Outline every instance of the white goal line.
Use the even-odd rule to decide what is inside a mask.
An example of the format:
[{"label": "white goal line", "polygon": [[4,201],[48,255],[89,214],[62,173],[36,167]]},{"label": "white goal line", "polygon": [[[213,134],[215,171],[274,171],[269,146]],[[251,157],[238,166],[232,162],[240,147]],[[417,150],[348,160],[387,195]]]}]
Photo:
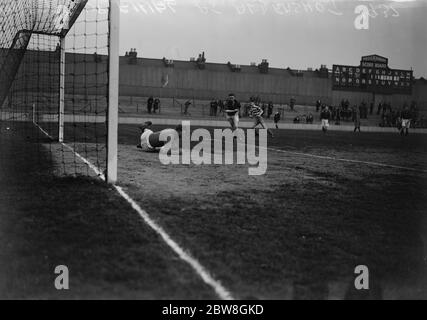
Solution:
[{"label": "white goal line", "polygon": [[[180,259],[188,264],[198,276],[202,279],[204,283],[211,287],[219,298],[223,300],[234,300],[234,298],[230,291],[223,286],[219,281],[214,278],[211,274],[198,260],[194,258],[188,250],[183,248],[144,210],[119,186],[113,185],[115,189],[122,198],[124,198],[143,220],[157,235],[161,237],[164,242],[174,253],[178,255]],[[106,181],[105,175],[102,171],[67,144],[63,142],[61,144],[72,152],[84,163],[89,166],[101,180]],[[44,134],[48,137],[53,140],[53,137],[49,134],[34,121],[34,125]]]}]

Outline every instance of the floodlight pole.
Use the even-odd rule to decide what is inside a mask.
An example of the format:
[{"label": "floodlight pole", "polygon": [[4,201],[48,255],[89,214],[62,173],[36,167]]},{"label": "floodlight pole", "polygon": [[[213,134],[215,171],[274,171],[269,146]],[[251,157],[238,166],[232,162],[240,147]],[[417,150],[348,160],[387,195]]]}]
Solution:
[{"label": "floodlight pole", "polygon": [[119,38],[120,16],[120,0],[109,0],[109,71],[108,101],[107,124],[107,170],[106,179],[108,183],[113,184],[117,182],[118,145],[118,115],[119,93]]},{"label": "floodlight pole", "polygon": [[66,56],[65,51],[66,43],[65,36],[61,36],[60,39],[60,77],[59,100],[58,123],[58,141],[62,144],[64,141],[64,124],[65,102],[65,62]]}]

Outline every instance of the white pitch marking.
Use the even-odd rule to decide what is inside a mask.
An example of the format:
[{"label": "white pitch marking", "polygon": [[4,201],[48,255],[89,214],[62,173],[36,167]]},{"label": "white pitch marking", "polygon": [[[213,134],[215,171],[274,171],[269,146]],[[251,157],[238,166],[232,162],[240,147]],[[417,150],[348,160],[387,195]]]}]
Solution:
[{"label": "white pitch marking", "polygon": [[[188,250],[183,249],[177,242],[173,240],[169,234],[149,216],[149,214],[140,207],[121,187],[114,185],[114,187],[119,194],[125,199],[140,216],[148,226],[160,236],[163,240],[183,261],[187,262],[201,279],[214,290],[220,299],[225,300],[234,300],[232,294],[217,280],[212,277],[209,271],[187,252]],[[105,182],[106,178],[99,168],[94,165],[88,160],[83,157],[70,146],[65,143],[60,143],[71,151],[86,164]],[[51,136],[36,123],[34,124],[46,135],[53,140]]]},{"label": "white pitch marking", "polygon": [[[427,170],[400,166],[375,162],[348,159],[331,157],[329,156],[325,156],[310,154],[291,151],[272,148],[267,147],[255,146],[263,149],[281,153],[285,153],[297,155],[302,156],[335,161],[362,164],[373,166],[385,167],[409,171],[420,172],[427,173]],[[217,139],[210,139],[213,141],[220,141]]]},{"label": "white pitch marking", "polygon": [[291,151],[272,148],[267,148],[265,149],[281,153],[286,153],[303,156],[316,158],[344,162],[363,164],[373,166],[385,167],[404,170],[408,171],[421,172],[427,173],[427,170],[413,168],[381,163],[375,162],[348,159],[331,157],[329,156],[323,156],[311,154],[297,152]]},{"label": "white pitch marking", "polygon": [[187,252],[178,245],[163,229],[153,220],[150,217],[145,211],[141,209],[139,205],[131,198],[130,198],[122,188],[118,186],[115,186],[116,189],[122,197],[126,199],[139,214],[144,221],[158,234],[161,236],[164,241],[180,258],[188,263],[196,272],[203,280],[203,281],[214,289],[216,293],[221,299],[226,300],[234,300],[231,294],[227,289],[223,287],[221,283],[214,279],[206,269],[194,258]]}]

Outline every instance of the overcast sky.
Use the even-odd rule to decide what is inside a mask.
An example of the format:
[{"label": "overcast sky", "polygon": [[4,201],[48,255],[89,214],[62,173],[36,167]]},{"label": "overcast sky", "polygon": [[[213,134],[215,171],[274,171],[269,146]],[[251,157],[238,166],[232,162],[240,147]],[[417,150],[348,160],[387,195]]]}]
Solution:
[{"label": "overcast sky", "polygon": [[[393,68],[407,69],[414,68],[416,78],[422,76],[427,77],[427,0],[407,1],[372,1],[312,0],[300,1],[278,0],[162,0],[122,0],[121,13],[121,43],[122,53],[132,48],[136,48],[140,57],[153,58],[166,58],[178,60],[188,60],[204,50],[208,62],[247,64],[267,59],[272,67],[304,69],[308,67],[318,68],[323,63],[330,67],[334,64],[358,65],[362,55],[379,54],[389,58],[389,66]],[[376,10],[371,12],[368,30],[357,30],[354,23],[358,15],[354,12],[357,5],[366,5]]]}]

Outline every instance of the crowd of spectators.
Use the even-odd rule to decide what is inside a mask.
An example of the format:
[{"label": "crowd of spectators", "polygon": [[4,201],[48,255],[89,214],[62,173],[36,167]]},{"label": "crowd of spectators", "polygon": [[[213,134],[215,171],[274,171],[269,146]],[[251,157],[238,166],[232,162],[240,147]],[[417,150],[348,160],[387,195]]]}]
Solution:
[{"label": "crowd of spectators", "polygon": [[[361,119],[368,119],[368,117],[374,116],[375,108],[374,102],[367,103],[363,101],[359,104],[351,104],[348,99],[342,99],[338,106],[327,105],[320,100],[316,101],[316,112],[320,114],[327,106],[330,113],[330,121],[336,125],[340,125],[342,121],[351,121],[359,123]],[[376,116],[380,118],[379,126],[384,127],[399,127],[401,120],[401,113],[405,108],[409,110],[411,114],[411,125],[415,127],[427,127],[427,119],[420,115],[417,106],[416,102],[413,101],[409,107],[407,103],[397,107],[392,106],[389,102],[385,102],[379,103],[376,107]],[[274,114],[276,121],[281,115],[280,109],[275,115],[274,112],[274,105],[272,101],[265,102],[258,96],[252,96],[249,103],[243,105],[243,109],[239,102],[237,102],[239,109],[239,117],[249,117],[250,102],[253,102],[262,108],[263,112],[262,116],[266,119],[271,119]],[[227,100],[212,98],[209,107],[209,115],[215,117],[225,114]],[[155,98],[150,96],[147,102],[147,110],[149,114],[160,112],[161,103],[159,98]],[[313,124],[315,118],[312,113],[294,116],[293,123],[300,123]],[[184,114],[189,114],[188,109],[193,103],[189,100],[185,103]],[[294,111],[296,100],[291,97],[289,108]]]},{"label": "crowd of spectators", "polygon": [[[393,107],[390,103],[386,102],[378,103],[377,108],[376,115],[380,117],[380,121],[379,126],[384,127],[398,127],[401,122],[401,115],[404,109],[408,109],[411,115],[411,124],[414,126],[423,127],[427,124],[423,116],[420,117],[416,102],[413,101],[409,107],[406,103],[398,107]],[[360,124],[360,119],[368,119],[369,116],[373,116],[374,110],[374,102],[372,102],[368,105],[364,100],[358,105],[351,105],[348,99],[343,99],[339,106],[328,106],[331,114],[331,119],[337,126],[343,121],[352,121]],[[321,112],[327,105],[318,100],[316,103],[316,111]]]},{"label": "crowd of spectators", "polygon": [[150,114],[154,113],[155,114],[158,112],[160,112],[161,102],[159,98],[155,98],[152,96],[150,96],[147,101],[147,112]]},{"label": "crowd of spectators", "polygon": [[413,127],[419,126],[420,127],[424,126],[423,117],[420,117],[418,108],[416,103],[413,101],[409,107],[407,103],[400,107],[395,108],[389,103],[379,103],[377,110],[377,115],[380,115],[381,120],[379,125],[382,127],[399,127],[401,122],[402,114],[403,110],[408,110],[410,115],[411,123]]},{"label": "crowd of spectators", "polygon": [[313,124],[314,122],[314,117],[311,112],[307,116],[306,114],[299,116],[301,115],[296,116],[293,121],[294,124],[306,123],[307,124]]}]

